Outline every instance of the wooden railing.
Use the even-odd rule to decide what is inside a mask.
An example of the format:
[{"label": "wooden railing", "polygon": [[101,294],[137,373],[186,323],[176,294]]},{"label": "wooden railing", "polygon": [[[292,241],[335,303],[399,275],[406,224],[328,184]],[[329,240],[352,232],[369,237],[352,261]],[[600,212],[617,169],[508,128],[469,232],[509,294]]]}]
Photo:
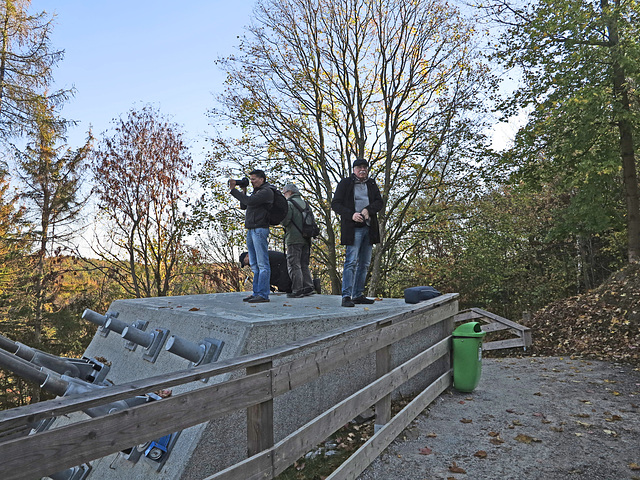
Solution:
[{"label": "wooden railing", "polygon": [[[377,433],[328,478],[354,478],[434,399],[452,383],[449,367],[398,414],[391,418],[391,395],[394,390],[438,360],[450,354],[449,336],[392,369],[390,346],[443,321],[450,333],[457,310],[457,294],[448,294],[382,320],[367,321],[257,354],[247,355],[194,368],[105,388],[99,391],[73,397],[62,397],[41,403],[0,412],[0,433],[25,429],[28,424],[143,394],[231,372],[245,371],[244,376],[212,384],[181,394],[96,418],[88,419],[35,434],[0,442],[0,460],[3,480],[32,479],[91,461],[145,442],[243,409],[247,411],[247,441],[249,458],[207,478],[241,480],[273,478],[312,448],[366,409],[375,404]],[[334,370],[374,353],[377,379],[274,444],[273,399]]]},{"label": "wooden railing", "polygon": [[511,334],[513,338],[491,341],[485,341],[481,347],[485,351],[518,347],[526,348],[530,346],[532,342],[531,332],[530,328],[514,322],[498,315],[476,307],[459,312],[455,317],[455,323],[472,320],[478,320],[486,323],[481,326],[483,332],[490,333],[500,331],[505,331]]}]

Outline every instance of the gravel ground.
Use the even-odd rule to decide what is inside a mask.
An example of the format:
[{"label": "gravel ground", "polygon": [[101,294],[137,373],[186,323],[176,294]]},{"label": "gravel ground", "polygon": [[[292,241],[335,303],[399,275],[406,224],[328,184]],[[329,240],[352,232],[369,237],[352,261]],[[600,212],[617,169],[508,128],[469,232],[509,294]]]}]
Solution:
[{"label": "gravel ground", "polygon": [[462,393],[451,390],[442,395],[409,425],[405,430],[358,479],[363,480],[489,479],[602,480],[640,479],[640,369],[614,363],[557,357],[525,357],[521,358],[483,359],[481,382],[473,393]]}]

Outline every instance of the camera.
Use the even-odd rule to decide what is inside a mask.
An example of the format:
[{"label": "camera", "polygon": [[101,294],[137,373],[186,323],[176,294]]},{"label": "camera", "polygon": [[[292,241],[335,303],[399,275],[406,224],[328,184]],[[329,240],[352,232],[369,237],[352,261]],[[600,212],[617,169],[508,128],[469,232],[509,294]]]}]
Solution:
[{"label": "camera", "polygon": [[235,179],[236,185],[237,186],[241,188],[245,188],[249,186],[249,179],[246,177],[245,177],[241,179]]}]

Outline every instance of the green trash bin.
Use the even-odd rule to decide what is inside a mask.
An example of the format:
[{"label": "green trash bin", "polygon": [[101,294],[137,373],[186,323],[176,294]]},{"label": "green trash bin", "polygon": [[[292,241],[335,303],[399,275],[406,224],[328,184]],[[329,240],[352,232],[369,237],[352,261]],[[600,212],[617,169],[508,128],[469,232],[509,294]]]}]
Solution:
[{"label": "green trash bin", "polygon": [[468,322],[457,327],[452,333],[453,341],[453,385],[456,390],[463,392],[472,392],[478,384],[481,376],[482,343],[485,332],[482,331],[479,322]]}]

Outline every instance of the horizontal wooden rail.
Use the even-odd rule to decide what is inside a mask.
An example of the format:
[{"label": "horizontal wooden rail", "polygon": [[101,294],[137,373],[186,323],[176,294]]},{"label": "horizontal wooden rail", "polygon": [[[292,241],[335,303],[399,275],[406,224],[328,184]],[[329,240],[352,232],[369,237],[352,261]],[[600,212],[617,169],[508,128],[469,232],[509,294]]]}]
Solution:
[{"label": "horizontal wooden rail", "polygon": [[363,411],[416,375],[437,360],[449,352],[450,337],[447,337],[389,372],[334,406],[282,440],[271,448],[205,479],[206,480],[229,480],[261,478],[271,478],[281,473],[297,459],[340,428]]},{"label": "horizontal wooden rail", "polygon": [[[36,434],[0,443],[0,457],[3,461],[3,479],[8,480],[37,477],[78,465],[185,428],[202,423],[240,409],[251,409],[339,367],[378,350],[453,316],[457,310],[456,294],[451,294],[428,305],[380,320],[370,321],[345,329],[339,329],[256,355],[247,355],[211,366],[163,375],[130,383],[126,386],[110,387],[80,397],[55,400],[53,407],[46,409],[41,403],[39,409],[21,407],[19,413],[1,412],[2,427],[16,425],[21,421],[43,418],[106,403],[98,394],[103,392],[110,401],[187,382],[244,368],[254,373],[238,378],[206,386],[178,395],[97,418],[85,420]],[[273,359],[299,353],[305,348],[322,346],[328,342],[334,342],[319,350],[262,371],[260,365],[270,364]],[[284,461],[270,457],[269,469],[286,468]],[[375,381],[383,383],[393,377],[388,374]],[[435,352],[442,356],[443,341]],[[435,355],[429,349],[424,354],[424,358]],[[368,331],[382,322],[384,327]],[[298,453],[299,447],[286,447]],[[361,412],[377,401],[373,399]],[[400,368],[399,378],[406,374]],[[183,382],[178,381],[181,373]]]},{"label": "horizontal wooden rail", "polygon": [[507,330],[517,338],[502,340],[483,343],[483,350],[492,350],[519,347],[526,348],[530,346],[532,341],[530,328],[517,323],[495,314],[479,308],[473,308],[459,312],[454,318],[455,322],[471,320],[480,320],[486,323],[481,327],[483,332],[488,333]]}]

